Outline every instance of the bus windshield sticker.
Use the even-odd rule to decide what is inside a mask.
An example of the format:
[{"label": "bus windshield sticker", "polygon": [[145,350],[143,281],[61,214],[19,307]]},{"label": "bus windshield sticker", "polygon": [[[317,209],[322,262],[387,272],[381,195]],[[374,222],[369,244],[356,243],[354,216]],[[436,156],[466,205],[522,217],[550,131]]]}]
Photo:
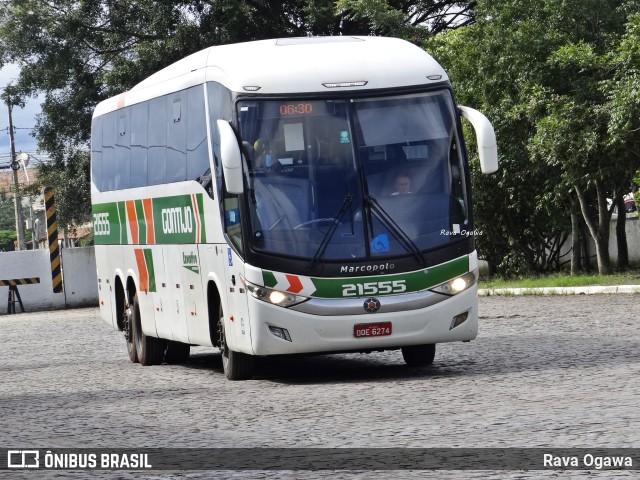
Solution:
[{"label": "bus windshield sticker", "polygon": [[343,130],[339,132],[339,142],[342,144],[349,144],[350,142],[350,136],[349,131]]},{"label": "bus windshield sticker", "polygon": [[288,124],[284,124],[284,129],[285,149],[287,152],[294,151],[300,151],[304,149],[303,123],[290,123]]},{"label": "bus windshield sticker", "polygon": [[382,233],[373,238],[371,242],[371,248],[373,253],[382,253],[390,251],[389,239],[387,233]]}]

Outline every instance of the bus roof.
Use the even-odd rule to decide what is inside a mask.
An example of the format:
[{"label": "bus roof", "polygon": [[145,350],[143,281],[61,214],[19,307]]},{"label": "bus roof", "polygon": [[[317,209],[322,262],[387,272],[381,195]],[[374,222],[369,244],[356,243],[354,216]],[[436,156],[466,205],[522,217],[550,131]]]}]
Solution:
[{"label": "bus roof", "polygon": [[154,74],[135,86],[129,91],[100,103],[94,112],[94,116],[210,81],[218,82],[232,91],[262,94],[296,94],[351,90],[356,91],[422,85],[449,80],[445,71],[429,54],[413,44],[396,38],[374,37],[337,36],[333,37],[306,37],[273,39],[210,47],[186,57]]}]

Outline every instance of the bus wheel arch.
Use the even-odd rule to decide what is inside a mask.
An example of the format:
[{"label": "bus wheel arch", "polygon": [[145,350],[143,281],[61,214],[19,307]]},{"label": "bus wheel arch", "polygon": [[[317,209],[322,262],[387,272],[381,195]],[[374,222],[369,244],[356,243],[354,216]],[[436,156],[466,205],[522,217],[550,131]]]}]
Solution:
[{"label": "bus wheel arch", "polygon": [[226,377],[230,380],[241,380],[252,379],[255,367],[255,358],[251,355],[231,350],[226,344],[226,340],[224,320],[224,313],[218,289],[214,281],[210,281],[207,290],[207,300],[209,317],[210,333],[212,344],[220,349],[222,360],[223,370]]},{"label": "bus wheel arch", "polygon": [[130,361],[133,363],[138,363],[139,361],[135,345],[133,331],[132,332],[133,322],[129,292],[124,289],[121,278],[117,275],[114,281],[116,313],[116,320],[118,329],[124,333],[125,340]]},{"label": "bus wheel arch", "polygon": [[129,316],[131,327],[131,335],[139,363],[146,366],[162,363],[166,345],[162,339],[145,335],[142,328],[141,316],[136,286],[133,277],[127,278],[127,292],[129,308]]},{"label": "bus wheel arch", "polygon": [[221,296],[217,285],[215,281],[209,280],[207,287],[207,303],[208,315],[210,338],[211,342],[214,347],[220,347],[218,328],[219,317],[218,315],[221,304]]},{"label": "bus wheel arch", "polygon": [[116,276],[114,280],[114,293],[115,297],[116,317],[116,322],[118,330],[123,331],[125,328],[125,313],[127,306],[128,298],[125,294],[125,290],[123,286],[122,282],[119,276]]}]

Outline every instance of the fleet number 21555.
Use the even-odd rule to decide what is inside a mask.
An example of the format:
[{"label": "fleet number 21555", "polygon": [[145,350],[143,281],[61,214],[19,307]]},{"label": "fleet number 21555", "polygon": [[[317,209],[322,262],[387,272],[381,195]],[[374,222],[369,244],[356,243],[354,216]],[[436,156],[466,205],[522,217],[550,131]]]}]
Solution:
[{"label": "fleet number 21555", "polygon": [[343,284],[343,288],[342,293],[343,297],[357,296],[380,295],[395,293],[401,293],[406,291],[406,287],[405,280],[397,280],[393,281],[370,282],[355,284]]}]

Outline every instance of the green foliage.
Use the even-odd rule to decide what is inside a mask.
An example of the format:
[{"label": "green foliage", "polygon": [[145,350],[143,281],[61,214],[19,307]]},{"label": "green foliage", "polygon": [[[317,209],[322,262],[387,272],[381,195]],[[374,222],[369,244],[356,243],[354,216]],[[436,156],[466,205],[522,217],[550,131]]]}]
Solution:
[{"label": "green foliage", "polygon": [[90,221],[91,206],[90,193],[90,168],[89,153],[84,150],[75,150],[69,154],[66,161],[54,160],[50,163],[44,163],[38,166],[37,181],[25,189],[25,193],[38,194],[44,187],[50,187],[54,189],[54,197],[56,205],[56,216],[59,227],[67,229]]},{"label": "green foliage", "polygon": [[15,209],[14,204],[13,197],[5,194],[4,192],[0,192],[0,230],[13,230],[15,233]]},{"label": "green foliage", "polygon": [[537,289],[548,287],[577,287],[597,285],[599,286],[618,285],[640,285],[640,271],[636,271],[621,275],[578,275],[570,276],[565,273],[561,273],[529,277],[522,277],[507,279],[494,278],[490,279],[481,279],[479,285],[482,289],[523,288]]},{"label": "green foliage", "polygon": [[[52,156],[53,165],[41,167],[38,186],[55,186],[58,201],[60,222],[64,226],[84,221],[89,213],[89,176],[84,151],[88,150],[92,110],[100,101],[129,89],[146,77],[181,58],[212,45],[262,39],[294,36],[380,33],[385,28],[393,29],[401,23],[406,26],[401,33],[410,36],[416,31],[420,39],[430,31],[438,31],[471,21],[473,1],[436,0],[399,2],[369,1],[361,7],[355,2],[345,2],[338,8],[334,0],[283,0],[276,2],[260,0],[223,0],[212,2],[197,0],[127,0],[116,2],[100,0],[43,2],[39,0],[6,0],[0,13],[0,63],[15,62],[21,65],[19,81],[11,94],[29,95],[44,92],[44,103],[35,129],[39,148]],[[458,9],[457,19],[439,14],[453,7]],[[360,15],[365,6],[372,15]],[[385,21],[379,26],[381,16],[395,19]]]},{"label": "green foliage", "polygon": [[93,246],[94,244],[94,234],[92,230],[89,234],[79,239],[79,246],[82,247],[86,247]]},{"label": "green foliage", "polygon": [[14,227],[14,230],[8,230],[0,229],[0,252],[6,252],[15,250],[14,243],[17,239],[17,235]]},{"label": "green foliage", "polygon": [[[497,265],[503,274],[514,274],[526,270],[540,270],[558,266],[547,262],[549,239],[559,239],[570,230],[569,211],[571,190],[578,186],[586,192],[584,199],[595,198],[595,184],[601,185],[601,198],[629,187],[634,157],[621,139],[615,139],[621,132],[612,122],[616,110],[610,103],[612,98],[620,98],[617,116],[629,126],[629,132],[638,127],[637,98],[624,103],[637,78],[639,16],[628,16],[640,6],[638,0],[567,0],[560,2],[552,0],[484,0],[477,3],[475,25],[441,34],[425,43],[425,47],[440,61],[451,76],[459,101],[482,110],[492,121],[496,130],[500,156],[500,171],[492,177],[479,176],[477,164],[472,166],[477,226],[487,234],[478,239],[479,253]],[[621,92],[614,96],[609,82],[617,77]],[[608,230],[608,218],[606,212],[595,210]],[[619,69],[624,61],[635,68]]]}]

